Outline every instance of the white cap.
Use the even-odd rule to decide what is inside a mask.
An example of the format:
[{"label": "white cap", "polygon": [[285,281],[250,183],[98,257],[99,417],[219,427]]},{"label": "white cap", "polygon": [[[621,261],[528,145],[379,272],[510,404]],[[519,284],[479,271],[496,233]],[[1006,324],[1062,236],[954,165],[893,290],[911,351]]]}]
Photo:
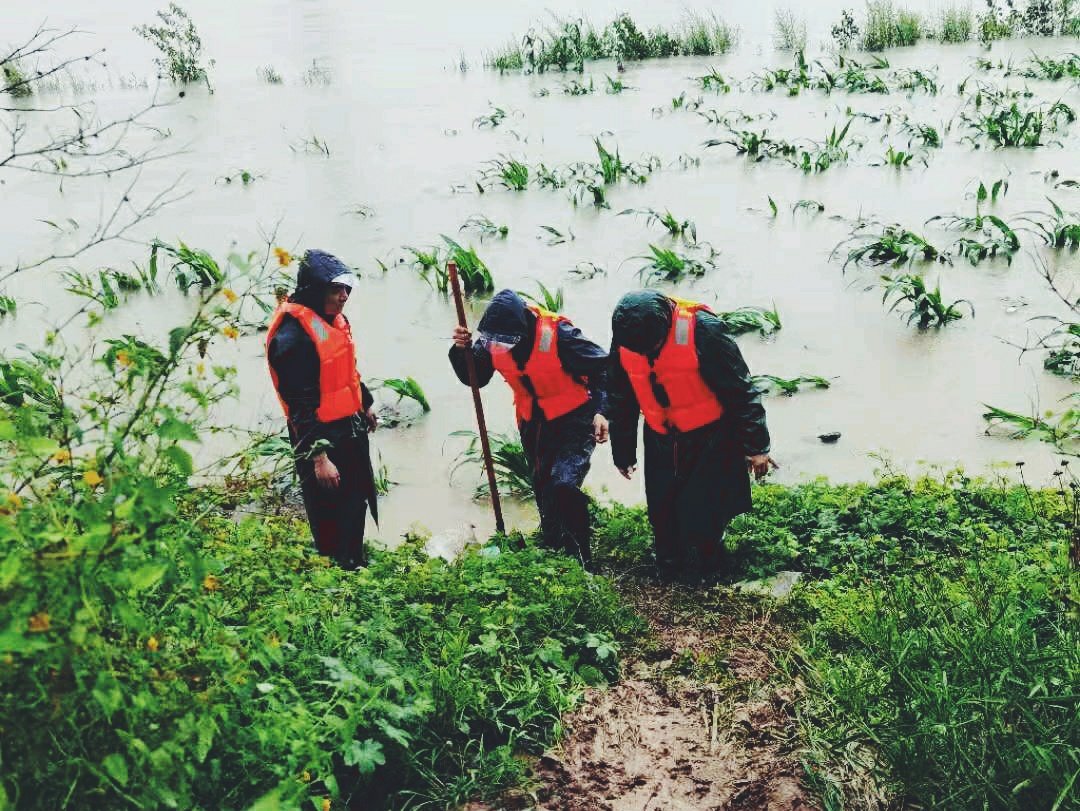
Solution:
[{"label": "white cap", "polygon": [[358,281],[356,276],[350,272],[341,273],[330,280],[329,284],[341,284],[351,289],[358,286]]}]

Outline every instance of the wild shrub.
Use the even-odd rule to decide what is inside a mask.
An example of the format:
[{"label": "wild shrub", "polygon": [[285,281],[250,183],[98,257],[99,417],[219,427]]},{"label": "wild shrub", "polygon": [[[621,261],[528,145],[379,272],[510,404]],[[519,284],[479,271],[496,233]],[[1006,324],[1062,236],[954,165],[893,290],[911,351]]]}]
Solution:
[{"label": "wild shrub", "polygon": [[886,48],[913,45],[922,37],[922,25],[918,16],[912,12],[895,7],[890,0],[870,0],[867,4],[867,14],[860,46],[865,51],[880,51]]},{"label": "wild shrub", "polygon": [[970,6],[954,6],[944,7],[939,13],[938,37],[942,42],[951,43],[960,43],[967,42],[971,37],[975,27],[973,15]]},{"label": "wild shrub", "polygon": [[832,26],[831,35],[836,46],[841,51],[849,49],[860,40],[861,31],[850,9],[843,9],[840,21]]},{"label": "wild shrub", "polygon": [[214,65],[213,59],[203,64],[203,45],[196,28],[186,11],[175,3],[170,3],[167,10],[156,12],[161,24],[136,26],[133,30],[157,48],[161,55],[154,60],[163,73],[175,81],[186,84],[205,80],[209,86],[208,69]]}]

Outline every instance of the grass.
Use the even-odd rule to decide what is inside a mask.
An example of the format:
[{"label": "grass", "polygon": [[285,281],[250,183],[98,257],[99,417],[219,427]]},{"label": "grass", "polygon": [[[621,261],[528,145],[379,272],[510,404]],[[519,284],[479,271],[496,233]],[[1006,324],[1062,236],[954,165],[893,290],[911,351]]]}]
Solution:
[{"label": "grass", "polygon": [[939,40],[946,43],[963,43],[970,40],[975,29],[975,21],[970,6],[954,6],[942,8],[938,18],[938,27],[936,35]]},{"label": "grass", "polygon": [[847,257],[843,266],[846,271],[849,264],[877,266],[888,264],[897,267],[909,265],[916,261],[944,261],[941,252],[923,237],[896,224],[881,227],[877,226],[881,230],[867,231],[866,227],[858,228],[853,236],[839,244],[833,253],[848,245]]},{"label": "grass", "polygon": [[458,230],[461,231],[471,231],[477,234],[481,240],[488,237],[505,239],[509,231],[509,226],[505,225],[498,225],[484,215],[480,214],[476,214],[469,217]]},{"label": "grass", "polygon": [[632,257],[632,258],[645,260],[645,264],[640,267],[637,273],[644,285],[660,282],[677,282],[689,277],[700,277],[716,267],[712,260],[716,253],[709,248],[708,254],[702,258],[680,253],[674,250],[649,244],[650,254]]},{"label": "grass", "polygon": [[[534,494],[532,466],[528,462],[521,441],[508,435],[493,432],[488,435],[497,486],[500,493],[514,498],[525,499],[531,498]],[[463,430],[451,433],[450,437],[465,437],[470,440],[457,458],[451,469],[451,479],[461,467],[471,467],[483,470],[484,462],[479,437],[475,431]],[[486,480],[476,486],[474,497],[481,500],[489,495],[488,485]]]},{"label": "grass", "polygon": [[932,290],[926,287],[923,277],[913,274],[904,274],[896,277],[882,276],[884,293],[882,299],[884,305],[892,298],[888,311],[893,312],[903,305],[909,305],[906,317],[907,324],[917,323],[918,328],[940,327],[962,318],[962,307],[966,305],[971,315],[974,316],[974,306],[963,298],[946,305],[942,296],[939,285]]},{"label": "grass", "polygon": [[775,306],[771,309],[751,306],[744,306],[732,311],[717,312],[716,317],[722,322],[729,333],[736,335],[757,332],[764,336],[781,329],[782,325],[779,314]]},{"label": "grass", "polygon": [[831,387],[830,381],[824,377],[809,375],[802,375],[789,379],[767,374],[762,375],[756,375],[751,378],[753,384],[757,387],[767,391],[771,390],[779,392],[787,396],[792,396],[798,392],[801,386],[806,385],[818,389],[827,389]]},{"label": "grass", "polygon": [[399,403],[402,399],[411,399],[419,405],[424,413],[431,412],[431,406],[420,384],[413,377],[409,376],[405,378],[391,378],[381,380],[379,388],[385,388],[397,395]]},{"label": "grass", "polygon": [[912,12],[894,6],[891,0],[871,0],[867,4],[867,14],[862,31],[861,48],[867,51],[880,51],[887,48],[914,45],[922,36],[922,24],[919,17]]},{"label": "grass", "polygon": [[790,8],[777,8],[774,13],[774,31],[773,35],[774,47],[778,50],[789,51],[797,53],[805,53],[807,46],[807,28],[805,18],[798,15]]},{"label": "grass", "polygon": [[697,231],[695,223],[688,219],[680,220],[667,210],[662,213],[650,208],[645,209],[626,209],[620,212],[619,215],[636,214],[645,216],[647,225],[657,224],[663,227],[673,239],[681,239],[685,242],[692,245],[697,243]]}]

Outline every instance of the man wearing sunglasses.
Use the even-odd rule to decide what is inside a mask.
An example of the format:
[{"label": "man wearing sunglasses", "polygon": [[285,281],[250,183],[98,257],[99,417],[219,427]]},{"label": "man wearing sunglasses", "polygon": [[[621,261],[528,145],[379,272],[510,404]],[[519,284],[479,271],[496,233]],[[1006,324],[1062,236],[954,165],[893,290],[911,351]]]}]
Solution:
[{"label": "man wearing sunglasses", "polygon": [[764,409],[738,346],[706,305],[675,299],[652,289],[625,294],[613,311],[609,403],[613,462],[627,480],[637,468],[637,431],[639,414],[644,415],[644,468],[648,514],[654,533],[656,560],[662,577],[694,582],[722,575],[725,563],[723,535],[729,520],[752,508],[748,469],[759,480],[778,464],[769,456],[770,440]]},{"label": "man wearing sunglasses", "polygon": [[363,542],[367,508],[378,522],[376,496],[367,433],[377,427],[372,395],[359,377],[351,325],[342,312],[357,279],[339,259],[323,251],[309,250],[300,262],[295,292],[277,308],[270,322],[266,342],[269,371],[286,417],[305,507],[317,550],[345,568],[355,569],[366,564]]},{"label": "man wearing sunglasses", "polygon": [[591,563],[588,499],[580,488],[590,467],[594,444],[607,442],[607,421],[604,415],[607,354],[562,316],[528,304],[513,290],[502,290],[493,297],[478,325],[479,336],[474,343],[468,329],[456,327],[449,355],[453,368],[461,383],[469,384],[465,352],[473,352],[478,385],[485,386],[497,370],[513,390],[516,415],[524,451],[531,467],[544,544],[578,558],[589,569]]}]

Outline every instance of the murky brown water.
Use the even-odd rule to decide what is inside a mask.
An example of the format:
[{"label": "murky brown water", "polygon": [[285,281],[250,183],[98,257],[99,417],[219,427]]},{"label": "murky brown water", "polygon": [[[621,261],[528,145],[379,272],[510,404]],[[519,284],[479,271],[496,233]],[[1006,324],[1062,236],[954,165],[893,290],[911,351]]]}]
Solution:
[{"label": "murky brown water", "polygon": [[[835,377],[833,389],[767,400],[779,481],[796,482],[819,474],[843,481],[870,477],[884,454],[900,470],[962,462],[970,472],[1025,459],[1029,480],[1046,481],[1056,458],[1046,445],[983,436],[982,402],[1022,411],[1053,408],[1073,387],[1041,370],[1041,356],[1017,357],[1034,315],[1063,312],[1025,255],[1014,262],[940,268],[945,296],[972,300],[977,313],[939,332],[919,333],[882,307],[872,271],[842,273],[829,254],[859,216],[903,223],[948,245],[952,237],[921,224],[932,215],[971,211],[973,183],[1010,176],[1010,191],[998,210],[1006,216],[1045,207],[1047,193],[1072,210],[1080,207],[1080,192],[1052,189],[1042,175],[1053,168],[1080,177],[1078,122],[1061,145],[1031,151],[972,149],[954,128],[944,149],[932,152],[929,169],[896,170],[868,165],[901,139],[861,119],[851,128],[867,141],[850,163],[812,177],[782,163],[748,163],[726,148],[703,150],[701,143],[719,132],[696,114],[670,111],[672,97],[700,94],[689,78],[714,65],[734,79],[790,60],[771,48],[772,6],[739,1],[724,16],[743,30],[739,49],[725,57],[630,64],[624,79],[637,89],[620,95],[563,96],[559,76],[503,77],[480,69],[481,53],[561,4],[475,2],[469,11],[431,2],[393,6],[307,0],[228,3],[186,2],[216,63],[213,96],[197,90],[153,118],[185,154],[145,168],[135,195],[143,200],[179,177],[189,195],[133,235],[184,241],[216,253],[259,248],[261,231],[277,227],[278,243],[290,248],[323,247],[361,269],[365,277],[349,304],[367,377],[415,376],[435,408],[413,428],[379,431],[375,443],[397,485],[383,503],[380,537],[390,542],[415,520],[437,531],[473,521],[481,534],[491,526],[485,508],[469,501],[474,481],[465,473],[448,486],[448,470],[461,444],[447,434],[473,425],[471,401],[445,361],[454,306],[402,267],[383,276],[374,258],[393,264],[403,244],[431,245],[479,212],[511,228],[506,241],[472,240],[502,286],[531,289],[536,279],[565,288],[568,315],[589,334],[607,343],[611,305],[638,282],[632,257],[665,240],[639,218],[614,216],[622,208],[667,208],[696,222],[699,236],[721,250],[716,271],[678,291],[724,308],[776,304],[785,326],[773,339],[745,336],[739,341],[754,373]],[[942,95],[754,94],[704,95],[706,108],[778,113],[769,130],[781,136],[823,138],[849,107],[869,112],[898,107],[939,126],[958,112],[956,89],[981,47],[927,44],[887,54],[894,66],[939,67]],[[572,207],[565,191],[471,192],[478,168],[501,153],[554,165],[595,158],[592,138],[601,133],[629,159],[647,151],[663,158],[665,168],[643,185],[610,190],[611,212]],[[50,251],[58,237],[38,219],[74,218],[88,228],[122,181],[57,183],[22,175],[8,178],[0,204],[5,263]],[[152,52],[129,28],[150,16],[145,4],[113,1],[93,8],[63,0],[49,4],[50,24],[82,26],[89,47],[107,46],[110,75],[150,76]],[[19,318],[0,325],[4,345],[36,341],[72,309],[53,274],[18,276],[7,289],[21,301]],[[264,428],[281,420],[262,359],[260,336],[217,351],[239,365],[242,392],[237,419]],[[184,304],[178,296],[166,295],[121,309],[95,332],[155,332]],[[642,484],[620,480],[605,448],[597,452],[588,486],[619,500],[640,500]],[[624,9],[646,25],[677,20],[682,3],[635,3],[590,8],[597,23]],[[148,91],[120,89],[115,82],[92,93],[104,114],[119,114],[145,102]],[[1077,50],[1076,41],[1028,40],[995,45],[994,59]],[[486,390],[489,421],[496,430],[513,430],[509,392],[500,383]],[[86,258],[82,270],[144,257],[145,249],[116,243]],[[4,9],[2,39],[17,39],[39,22],[37,9]],[[815,51],[844,3],[817,3],[809,26]],[[471,126],[490,102],[516,113],[494,132]],[[1028,82],[1040,96],[1080,105],[1076,86]],[[329,144],[329,158],[293,152],[289,143],[314,135]],[[540,224],[572,229],[576,240],[550,248],[540,237]],[[329,86],[306,86],[299,76],[314,59],[332,74]],[[607,268],[607,276],[580,282],[566,272],[581,260]],[[824,202],[824,216],[790,215],[790,205],[806,197]],[[214,182],[242,168],[263,176],[248,188]],[[259,83],[255,69],[271,63],[286,78],[283,87]],[[682,152],[702,156],[701,167],[683,170],[674,163]],[[816,434],[836,430],[844,434],[836,446],[821,445]],[[372,206],[376,216],[364,220],[346,212],[354,205]],[[1076,256],[1058,258],[1066,274],[1080,270]],[[463,75],[453,67],[462,51],[474,68]],[[587,66],[599,84],[612,64]],[[511,522],[530,522],[526,508],[511,511]],[[769,216],[767,196],[779,203],[780,216]]]}]

